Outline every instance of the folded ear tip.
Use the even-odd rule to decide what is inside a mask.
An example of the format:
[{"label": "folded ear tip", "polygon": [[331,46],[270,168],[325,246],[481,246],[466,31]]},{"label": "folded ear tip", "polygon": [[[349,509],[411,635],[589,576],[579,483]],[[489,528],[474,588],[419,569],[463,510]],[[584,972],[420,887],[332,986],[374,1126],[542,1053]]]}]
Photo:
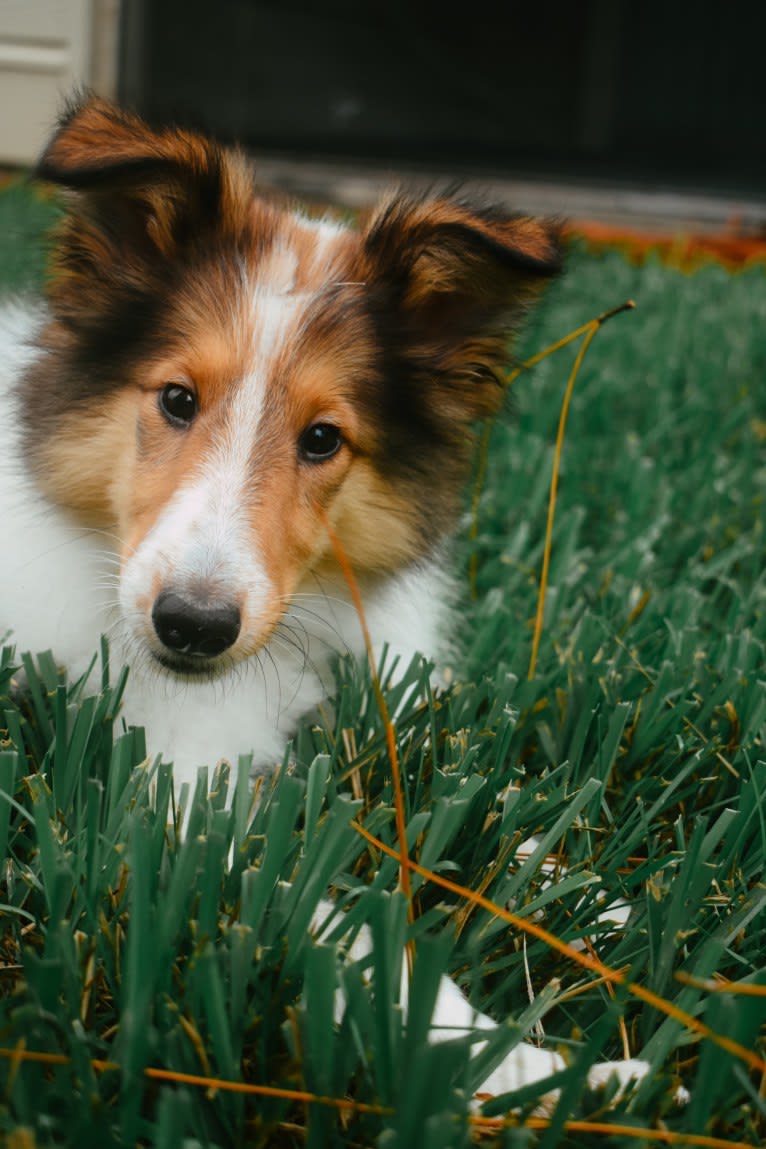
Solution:
[{"label": "folded ear tip", "polygon": [[103,136],[109,126],[126,117],[113,105],[84,88],[77,90],[67,98],[61,109],[52,135],[38,159],[33,171],[33,178],[56,183],[72,185],[70,177],[82,166],[90,145]]},{"label": "folded ear tip", "polygon": [[79,92],[64,107],[54,131],[32,172],[33,177],[77,192],[98,194],[102,191],[134,191],[141,187],[149,188],[176,178],[179,172],[186,172],[195,188],[206,180],[205,190],[217,195],[220,189],[221,148],[195,133],[173,128],[155,129],[137,115],[88,92]]},{"label": "folded ear tip", "polygon": [[404,191],[387,196],[370,218],[364,233],[368,254],[381,260],[384,267],[397,266],[400,272],[410,270],[421,256],[458,267],[463,261],[466,269],[476,266],[475,260],[487,259],[499,267],[505,266],[516,276],[521,275],[533,282],[558,275],[564,266],[563,227],[561,220],[534,217],[510,211],[502,205],[490,205],[477,198],[461,194],[421,194]]},{"label": "folded ear tip", "polygon": [[89,105],[100,104],[105,105],[107,102],[94,94],[88,87],[82,86],[74,89],[64,100],[58,118],[58,127],[65,126],[83,110]]},{"label": "folded ear tip", "polygon": [[534,278],[547,278],[560,274],[564,265],[564,252],[562,240],[562,226],[560,221],[522,215],[509,215],[503,223],[479,228],[480,234],[495,250],[499,257],[519,271],[527,274]]},{"label": "folded ear tip", "polygon": [[63,102],[56,123],[51,143],[63,132],[79,126],[86,128],[109,123],[126,122],[131,118],[129,114],[108,100],[95,94],[90,88],[81,87],[74,90]]}]

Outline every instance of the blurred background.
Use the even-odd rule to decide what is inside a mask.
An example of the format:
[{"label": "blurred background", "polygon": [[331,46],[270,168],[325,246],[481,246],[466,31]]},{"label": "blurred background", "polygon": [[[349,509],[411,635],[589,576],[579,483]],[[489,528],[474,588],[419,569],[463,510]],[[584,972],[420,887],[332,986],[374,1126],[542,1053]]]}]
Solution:
[{"label": "blurred background", "polygon": [[583,0],[579,3],[450,5],[429,0],[389,0],[384,4],[343,0],[83,0],[0,0],[0,164],[26,164],[34,160],[63,96],[79,83],[126,102],[156,122],[175,121],[245,144],[258,157],[261,179],[308,197],[355,206],[369,202],[393,178],[478,180],[496,196],[524,210],[559,213],[579,223],[651,230],[713,232],[760,241],[766,239],[766,105],[766,7],[761,0],[740,0],[737,4],[604,0]]}]

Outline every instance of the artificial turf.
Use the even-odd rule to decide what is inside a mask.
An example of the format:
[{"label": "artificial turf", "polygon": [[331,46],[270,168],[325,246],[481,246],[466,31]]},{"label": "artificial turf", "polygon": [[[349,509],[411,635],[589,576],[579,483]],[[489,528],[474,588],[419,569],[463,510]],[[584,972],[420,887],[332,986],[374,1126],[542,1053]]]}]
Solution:
[{"label": "artificial turf", "polygon": [[[545,943],[415,875],[415,923],[409,928],[395,861],[365,842],[350,824],[351,815],[396,847],[391,779],[382,723],[365,669],[339,665],[337,706],[298,733],[293,771],[281,770],[253,812],[244,785],[227,809],[223,774],[174,799],[194,809],[182,843],[166,827],[172,780],[167,766],[145,768],[141,732],[123,732],[117,715],[121,668],[96,666],[89,686],[67,685],[51,656],[25,661],[27,690],[21,699],[10,688],[18,658],[7,647],[0,668],[0,1047],[66,1055],[65,1065],[0,1058],[0,1133],[11,1147],[369,1146],[432,1149],[467,1145],[638,1146],[664,1131],[691,1145],[696,1134],[756,1146],[765,1141],[766,891],[766,590],[764,530],[766,475],[766,275],[761,265],[732,274],[711,262],[688,275],[651,258],[638,267],[614,251],[593,255],[574,247],[567,276],[547,295],[515,351],[521,359],[628,297],[638,308],[602,327],[578,376],[564,449],[544,628],[536,675],[527,680],[556,423],[573,347],[516,380],[507,415],[494,426],[474,543],[468,509],[453,554],[463,592],[451,690],[432,698],[423,671],[414,666],[388,690],[403,768],[409,848],[418,861],[571,942],[588,947],[645,995],[603,981]],[[570,1064],[550,1126],[493,1132],[470,1124],[468,1098],[484,1068],[524,1034],[565,1052]],[[0,193],[0,281],[11,289],[34,287],[41,275],[40,230],[57,209],[21,186]],[[508,1023],[481,1054],[463,1041],[430,1047],[424,1039],[436,978],[447,968],[478,1006]],[[373,931],[372,978],[306,931],[312,909],[328,890]],[[611,1110],[583,1084],[593,1061],[622,1056],[625,1046],[653,1066],[639,1090]],[[382,1114],[147,1077],[147,1068],[288,1088],[383,1107]],[[397,1002],[401,941],[408,932],[417,939],[411,1011],[407,1023]],[[484,1108],[490,1114],[515,1106],[517,1122],[530,1126],[540,1086]],[[708,1027],[707,1037],[646,1002],[648,990]],[[617,898],[631,905],[628,923],[618,929],[598,917]],[[347,1008],[339,1027],[333,1009],[335,984],[344,984]],[[524,861],[517,846],[534,833],[541,848]],[[692,1097],[682,1108],[673,1099],[680,1082]],[[472,551],[479,560],[474,588],[467,574]]]}]

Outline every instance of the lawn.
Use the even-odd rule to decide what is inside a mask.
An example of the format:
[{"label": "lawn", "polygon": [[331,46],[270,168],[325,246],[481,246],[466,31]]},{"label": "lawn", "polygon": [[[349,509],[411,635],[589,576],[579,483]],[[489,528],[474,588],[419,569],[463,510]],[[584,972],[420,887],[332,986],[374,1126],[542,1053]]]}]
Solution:
[{"label": "lawn", "polygon": [[[762,264],[732,273],[711,262],[688,274],[651,257],[639,267],[614,250],[595,254],[573,247],[567,276],[548,294],[515,351],[520,360],[630,297],[638,306],[603,325],[578,375],[564,445],[544,624],[536,674],[528,678],[556,425],[575,344],[519,376],[493,433],[474,531],[470,492],[453,559],[462,589],[452,687],[434,698],[416,665],[386,689],[402,766],[408,849],[417,862],[517,915],[513,923],[414,873],[413,924],[397,885],[398,863],[360,835],[351,819],[397,849],[390,758],[368,672],[345,662],[338,667],[338,703],[296,737],[294,770],[280,770],[255,809],[242,785],[227,807],[225,774],[201,774],[195,794],[174,794],[168,766],[145,763],[140,731],[124,731],[117,712],[123,672],[98,653],[89,683],[67,683],[51,656],[3,650],[0,666],[0,1131],[11,1149],[145,1145],[163,1149],[240,1146],[444,1149],[474,1144],[525,1146],[762,1145],[766,1136],[766,888],[763,883],[766,848],[766,275]],[[485,1067],[525,1035],[565,1053],[569,1063],[549,1124],[533,1117],[540,1086],[472,1110],[468,1100]],[[0,287],[33,288],[42,274],[41,232],[56,207],[19,186],[0,193]],[[476,1005],[507,1023],[482,1054],[461,1040],[431,1048],[425,1040],[430,998],[441,970],[450,970]],[[373,978],[306,930],[313,907],[328,890],[374,934]],[[627,1053],[649,1060],[652,1073],[612,1110],[583,1084],[591,1063]],[[408,1025],[397,1002],[403,938],[415,938],[413,1008]],[[350,1101],[343,1109],[307,1098],[230,1091],[231,1081]],[[180,842],[166,824],[172,804],[192,807],[188,835]],[[578,948],[574,957],[522,929],[525,921]],[[631,906],[625,925],[599,917],[618,898]],[[21,700],[11,691],[12,673],[24,661],[29,689]],[[339,1027],[333,1017],[334,990],[343,984],[348,1005]],[[582,953],[620,972],[617,980],[577,962]],[[477,1118],[515,1111],[504,1129]],[[524,857],[517,847],[534,833],[541,848]],[[685,1107],[674,1100],[679,1083],[691,1093]],[[27,1060],[29,1051],[58,1057],[50,1062]]]}]

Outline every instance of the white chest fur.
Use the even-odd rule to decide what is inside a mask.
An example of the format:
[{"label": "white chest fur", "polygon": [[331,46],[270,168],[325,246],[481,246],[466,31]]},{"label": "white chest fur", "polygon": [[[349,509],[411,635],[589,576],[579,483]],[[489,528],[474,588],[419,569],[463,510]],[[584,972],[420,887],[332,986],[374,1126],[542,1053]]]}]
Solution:
[{"label": "white chest fur", "polygon": [[[252,754],[256,771],[270,770],[281,760],[286,744],[301,718],[315,707],[332,687],[332,665],[338,655],[349,652],[358,657],[363,653],[362,630],[347,586],[340,576],[334,581],[310,578],[299,589],[269,645],[219,681],[183,680],[167,674],[132,645],[121,616],[119,597],[119,562],[110,533],[86,528],[41,496],[21,456],[13,408],[12,388],[20,370],[35,357],[30,345],[38,318],[32,310],[8,306],[0,312],[0,415],[6,446],[0,468],[0,511],[7,543],[0,551],[0,631],[22,651],[38,652],[49,648],[74,680],[84,672],[98,650],[102,632],[110,638],[113,664],[132,663],[122,714],[128,724],[145,726],[149,751],[174,761],[177,786],[195,778],[196,768],[225,758],[235,765],[240,754]],[[386,580],[365,597],[366,618],[377,648],[387,645],[406,667],[418,651],[435,657],[444,646],[450,595],[449,581],[435,560]]]}]

